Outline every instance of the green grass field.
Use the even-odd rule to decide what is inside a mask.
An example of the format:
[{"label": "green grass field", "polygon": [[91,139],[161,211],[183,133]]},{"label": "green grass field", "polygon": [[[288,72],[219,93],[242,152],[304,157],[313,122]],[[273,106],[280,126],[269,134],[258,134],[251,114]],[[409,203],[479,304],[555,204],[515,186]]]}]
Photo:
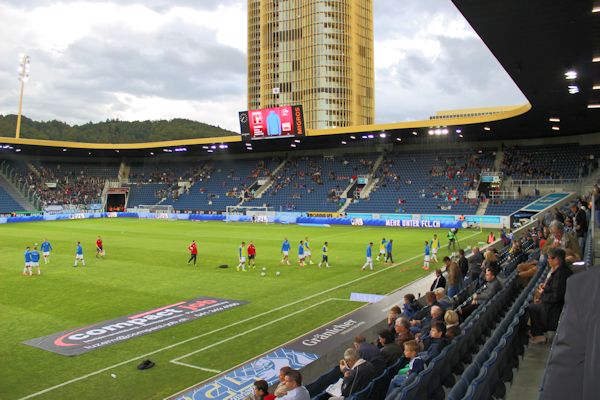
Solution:
[{"label": "green grass field", "polygon": [[[0,399],[38,398],[43,399],[160,399],[208,378],[216,373],[172,363],[174,359],[196,367],[224,371],[355,309],[363,304],[333,299],[348,299],[350,292],[386,294],[426,274],[421,268],[423,241],[432,237],[434,230],[340,226],[328,228],[303,227],[291,225],[237,224],[144,220],[93,220],[12,224],[0,226],[0,360]],[[77,356],[67,357],[22,344],[26,340],[171,304],[201,296],[210,296],[249,301],[246,305]],[[313,257],[318,263],[322,241],[329,241],[330,269],[279,265],[281,243],[286,235],[292,244],[291,258],[294,262],[298,241],[308,235],[313,249]],[[42,276],[22,276],[24,248],[43,241],[46,236],[54,247],[49,266],[42,265]],[[374,241],[374,256],[382,237],[393,238],[396,265],[388,267],[375,261],[375,272],[361,271],[367,242]],[[238,246],[242,240],[253,240],[257,248],[257,269],[246,273],[236,272]],[[187,246],[193,238],[199,243],[199,268],[187,265]],[[83,243],[87,268],[72,268],[77,240]],[[463,248],[484,239],[485,233],[462,231],[460,237]],[[94,259],[96,235],[102,236],[107,254],[106,259]],[[156,368],[141,372],[135,366],[146,357],[156,361]],[[261,267],[267,267],[267,277],[260,277]],[[230,264],[228,269],[216,268],[221,264]],[[445,238],[445,231],[439,230],[437,235]]]}]

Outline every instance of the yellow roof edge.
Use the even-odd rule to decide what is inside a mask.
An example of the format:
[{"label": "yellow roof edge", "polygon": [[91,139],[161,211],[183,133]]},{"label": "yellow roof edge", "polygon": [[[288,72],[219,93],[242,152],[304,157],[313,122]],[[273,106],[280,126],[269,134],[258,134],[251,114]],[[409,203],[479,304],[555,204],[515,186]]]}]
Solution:
[{"label": "yellow roof edge", "polygon": [[[492,110],[499,111],[495,114],[471,117],[420,120],[394,123],[364,125],[349,127],[314,130],[308,128],[306,136],[313,136],[346,134],[392,130],[425,128],[441,126],[460,126],[497,121],[522,115],[531,109],[531,103],[512,106],[505,106],[485,108],[488,111]],[[54,147],[104,150],[134,150],[211,144],[241,142],[243,138],[239,135],[231,136],[163,141],[142,143],[94,143],[22,138],[0,137],[0,142],[8,144]],[[456,114],[476,113],[484,108],[446,111]]]},{"label": "yellow roof edge", "polygon": [[471,117],[449,118],[441,120],[432,119],[382,124],[365,125],[349,127],[314,130],[307,130],[307,136],[331,135],[381,131],[403,129],[409,129],[426,128],[442,126],[460,126],[497,121],[514,117],[521,115],[527,112],[531,109],[531,104],[527,103],[522,105],[510,106],[505,106],[505,110],[501,110],[496,114]]},{"label": "yellow roof edge", "polygon": [[0,142],[8,144],[27,145],[53,147],[88,149],[126,150],[147,149],[151,149],[165,147],[175,147],[197,145],[226,143],[241,142],[241,136],[237,135],[235,136],[227,136],[206,138],[174,140],[142,143],[95,143],[49,140],[20,138],[0,137]]}]

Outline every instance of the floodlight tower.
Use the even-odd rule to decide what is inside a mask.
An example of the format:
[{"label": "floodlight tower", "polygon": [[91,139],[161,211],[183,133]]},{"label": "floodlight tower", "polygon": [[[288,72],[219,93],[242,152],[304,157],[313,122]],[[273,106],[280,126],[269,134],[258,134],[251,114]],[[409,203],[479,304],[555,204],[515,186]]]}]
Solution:
[{"label": "floodlight tower", "polygon": [[22,103],[24,90],[24,86],[25,82],[29,79],[30,67],[30,57],[24,54],[20,54],[19,58],[18,79],[20,82],[20,89],[19,106],[17,119],[16,132],[16,138],[20,137],[21,116],[22,112]]}]

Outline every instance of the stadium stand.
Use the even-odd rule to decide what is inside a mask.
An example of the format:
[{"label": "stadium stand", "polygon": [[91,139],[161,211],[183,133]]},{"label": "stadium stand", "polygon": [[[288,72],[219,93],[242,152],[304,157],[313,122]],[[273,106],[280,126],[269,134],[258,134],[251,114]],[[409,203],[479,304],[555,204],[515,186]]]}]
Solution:
[{"label": "stadium stand", "polygon": [[490,170],[493,165],[493,152],[486,150],[479,152],[472,151],[458,152],[395,152],[387,154],[375,176],[379,180],[376,186],[372,191],[368,199],[362,199],[353,203],[348,207],[347,212],[367,212],[375,210],[390,213],[474,214],[477,209],[478,203],[477,199],[467,199],[466,194],[468,190],[476,188],[482,170]]},{"label": "stadium stand", "polygon": [[243,159],[235,161],[214,161],[207,164],[192,180],[189,188],[182,190],[162,203],[163,204],[172,205],[177,210],[225,211],[226,207],[239,204],[244,197],[251,198],[253,190],[252,186],[259,177],[267,177],[278,163],[277,159],[258,160],[254,159]]},{"label": "stadium stand", "polygon": [[534,201],[540,197],[537,196],[527,196],[517,199],[497,199],[488,201],[488,205],[485,212],[486,215],[509,215],[517,211],[523,207]]},{"label": "stadium stand", "polygon": [[0,186],[0,214],[8,214],[14,212],[18,212],[25,211],[25,209],[7,192],[4,188]]},{"label": "stadium stand", "polygon": [[[390,372],[391,367],[387,369],[360,392],[352,394],[351,399],[391,400],[408,399],[480,399],[505,398],[510,387],[514,372],[518,367],[529,341],[527,308],[534,300],[534,296],[539,286],[547,277],[546,263],[542,263],[531,280],[524,288],[517,278],[516,265],[527,259],[537,259],[540,255],[539,244],[535,232],[537,227],[530,227],[522,237],[520,250],[516,253],[507,246],[499,251],[498,258],[501,268],[499,277],[503,283],[503,289],[491,299],[478,307],[475,312],[468,316],[460,325],[461,333],[450,342],[441,352],[431,359],[424,355],[427,365],[422,372],[409,376],[402,386],[391,390],[386,394],[384,390],[401,366],[405,365],[407,361],[402,356],[393,366],[394,371]],[[331,396],[324,390],[340,377],[339,366],[335,366],[308,386],[312,399],[326,399]],[[474,281],[464,287],[462,291],[453,298],[458,309],[471,302],[472,293],[482,289],[480,282]],[[566,214],[569,208],[563,207]]]},{"label": "stadium stand", "polygon": [[589,175],[597,166],[597,161],[600,156],[600,145],[584,146],[575,143],[573,144],[533,146],[517,146],[504,149],[503,172],[514,179],[531,180],[577,179]]},{"label": "stadium stand", "polygon": [[345,200],[340,200],[340,195],[350,184],[352,178],[362,175],[370,175],[375,161],[380,154],[374,153],[362,153],[331,156],[311,156],[292,158],[275,178],[275,182],[262,197],[245,203],[249,206],[260,206],[267,205],[281,211],[316,211],[333,212],[338,210]]}]

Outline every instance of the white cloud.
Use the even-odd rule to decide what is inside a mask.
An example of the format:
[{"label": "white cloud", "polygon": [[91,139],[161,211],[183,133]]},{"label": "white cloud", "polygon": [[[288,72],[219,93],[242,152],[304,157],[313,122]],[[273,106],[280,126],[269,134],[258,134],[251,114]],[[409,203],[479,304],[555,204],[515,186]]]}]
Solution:
[{"label": "white cloud", "polygon": [[[18,83],[16,79],[17,55],[23,51],[31,56],[31,78],[26,87],[24,114],[35,119],[57,119],[72,123],[104,120],[108,118],[135,119],[188,118],[237,130],[237,111],[246,108],[246,0],[201,1],[193,0],[136,0],[38,1],[4,0],[0,6],[0,97],[0,114],[15,113],[18,102]],[[517,88],[449,0],[375,0],[376,121],[380,123],[427,117],[437,110],[499,104],[516,104],[526,102]]]}]

